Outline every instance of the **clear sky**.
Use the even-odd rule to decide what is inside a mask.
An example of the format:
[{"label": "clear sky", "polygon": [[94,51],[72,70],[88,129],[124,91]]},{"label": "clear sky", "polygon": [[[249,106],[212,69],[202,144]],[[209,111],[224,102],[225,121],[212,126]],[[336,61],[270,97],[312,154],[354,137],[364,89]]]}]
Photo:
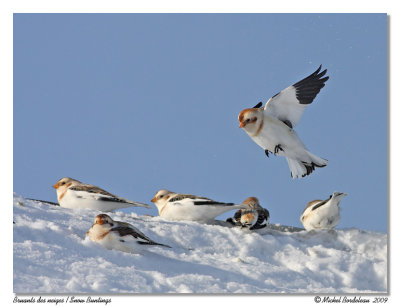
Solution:
[{"label": "clear sky", "polygon": [[[338,228],[355,228],[386,232],[387,225],[387,16],[383,14],[15,14],[14,19],[14,98],[13,108],[14,191],[25,197],[56,201],[56,191],[51,187],[60,177],[68,176],[99,186],[114,194],[148,204],[156,191],[162,188],[209,197],[216,200],[240,203],[249,196],[258,196],[263,207],[269,209],[272,223],[301,226],[299,217],[307,202],[316,199],[326,199],[334,190],[349,194],[342,201],[342,219]],[[268,98],[316,70],[320,64],[328,70],[329,80],[311,105],[307,107],[296,131],[311,152],[330,161],[328,166],[317,170],[309,177],[293,180],[284,157],[267,156],[238,126],[237,116],[240,111]],[[152,203],[153,210],[135,209],[138,213],[157,215],[157,211]],[[229,213],[219,217],[225,220]]]}]

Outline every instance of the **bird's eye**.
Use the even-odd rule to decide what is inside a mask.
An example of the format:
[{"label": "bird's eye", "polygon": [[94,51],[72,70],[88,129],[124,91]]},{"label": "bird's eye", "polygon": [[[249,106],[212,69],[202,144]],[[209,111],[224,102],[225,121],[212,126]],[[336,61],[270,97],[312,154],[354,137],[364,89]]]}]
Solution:
[{"label": "bird's eye", "polygon": [[250,122],[250,119],[246,119],[245,121],[246,123]]},{"label": "bird's eye", "polygon": [[159,197],[160,199],[164,197],[164,195],[160,195]]},{"label": "bird's eye", "polygon": [[61,182],[60,185],[64,185],[65,183],[66,182]]}]

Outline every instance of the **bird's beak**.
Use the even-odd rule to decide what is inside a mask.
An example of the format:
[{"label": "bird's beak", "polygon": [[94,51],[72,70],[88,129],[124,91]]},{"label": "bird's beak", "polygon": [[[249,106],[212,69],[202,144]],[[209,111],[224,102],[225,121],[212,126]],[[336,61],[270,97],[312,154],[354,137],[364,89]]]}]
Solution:
[{"label": "bird's beak", "polygon": [[245,123],[244,122],[240,122],[239,128],[243,128],[245,125]]},{"label": "bird's beak", "polygon": [[156,202],[156,198],[154,197],[151,201],[151,202],[155,203]]},{"label": "bird's beak", "polygon": [[53,187],[53,188],[57,189],[59,186],[59,184],[57,183],[51,187]]}]

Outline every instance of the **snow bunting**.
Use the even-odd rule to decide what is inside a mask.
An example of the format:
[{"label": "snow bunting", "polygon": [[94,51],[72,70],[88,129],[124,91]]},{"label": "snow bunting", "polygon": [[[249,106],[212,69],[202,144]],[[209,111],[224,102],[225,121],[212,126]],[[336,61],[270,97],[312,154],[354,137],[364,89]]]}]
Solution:
[{"label": "snow bunting", "polygon": [[246,109],[241,111],[238,118],[240,123],[239,127],[244,129],[247,134],[260,146],[264,149],[267,156],[272,153],[286,157],[291,173],[292,178],[296,178],[303,177],[312,173],[316,167],[323,167],[327,165],[328,161],[317,156],[309,152],[296,133],[293,129],[298,123],[305,108],[308,104],[312,103],[316,96],[324,86],[329,77],[323,77],[327,70],[320,72],[321,65],[316,71],[307,77],[275,95],[267,101],[266,105],[262,108],[262,101],[253,108]]},{"label": "snow bunting", "polygon": [[164,218],[170,220],[176,220],[180,221],[184,220],[191,221],[197,221],[206,223],[214,220],[215,217],[230,210],[243,208],[244,204],[237,205],[233,203],[229,203],[217,202],[208,198],[185,194],[180,194],[166,190],[159,190],[151,201],[155,204],[159,212],[159,215]]},{"label": "snow bunting", "polygon": [[67,177],[66,177],[59,180],[53,187],[56,189],[58,201],[60,206],[73,209],[78,208],[88,208],[106,212],[112,211],[117,209],[137,206],[142,207],[151,208],[150,205],[131,201],[114,195],[100,188],[93,185],[85,184],[77,180]]},{"label": "snow bunting", "polygon": [[118,221],[114,221],[111,217],[106,214],[99,214],[94,218],[94,223],[86,234],[91,240],[100,244],[107,249],[116,249],[124,252],[139,253],[143,250],[145,245],[156,245],[171,248],[167,245],[158,243],[153,241],[132,225],[128,223]]},{"label": "snow bunting", "polygon": [[252,230],[263,228],[268,224],[270,216],[268,210],[261,207],[257,198],[255,197],[249,197],[243,202],[247,207],[239,210],[235,213],[233,218],[229,218],[225,221],[234,225],[248,228]]},{"label": "snow bunting", "polygon": [[307,231],[315,229],[331,229],[338,225],[340,218],[340,211],[339,204],[342,198],[348,194],[344,193],[334,192],[328,199],[324,200],[315,200],[308,203],[300,218],[300,220]]}]

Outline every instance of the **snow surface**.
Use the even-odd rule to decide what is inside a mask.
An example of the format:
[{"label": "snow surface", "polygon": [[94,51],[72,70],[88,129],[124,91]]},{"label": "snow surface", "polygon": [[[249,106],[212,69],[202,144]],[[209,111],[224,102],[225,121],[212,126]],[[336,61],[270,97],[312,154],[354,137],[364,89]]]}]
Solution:
[{"label": "snow surface", "polygon": [[152,245],[144,255],[125,253],[114,250],[107,250],[85,238],[85,234],[92,224],[94,218],[99,212],[87,209],[73,210],[25,199],[14,193],[14,242],[13,249],[14,293],[21,293],[238,293],[387,293],[387,234],[353,229],[314,232],[298,231],[284,232],[269,228],[254,232],[217,224],[209,225],[192,222],[180,222],[166,221],[159,217],[143,216],[122,211],[108,214],[114,219],[131,223],[155,241],[170,245],[172,249]]}]

